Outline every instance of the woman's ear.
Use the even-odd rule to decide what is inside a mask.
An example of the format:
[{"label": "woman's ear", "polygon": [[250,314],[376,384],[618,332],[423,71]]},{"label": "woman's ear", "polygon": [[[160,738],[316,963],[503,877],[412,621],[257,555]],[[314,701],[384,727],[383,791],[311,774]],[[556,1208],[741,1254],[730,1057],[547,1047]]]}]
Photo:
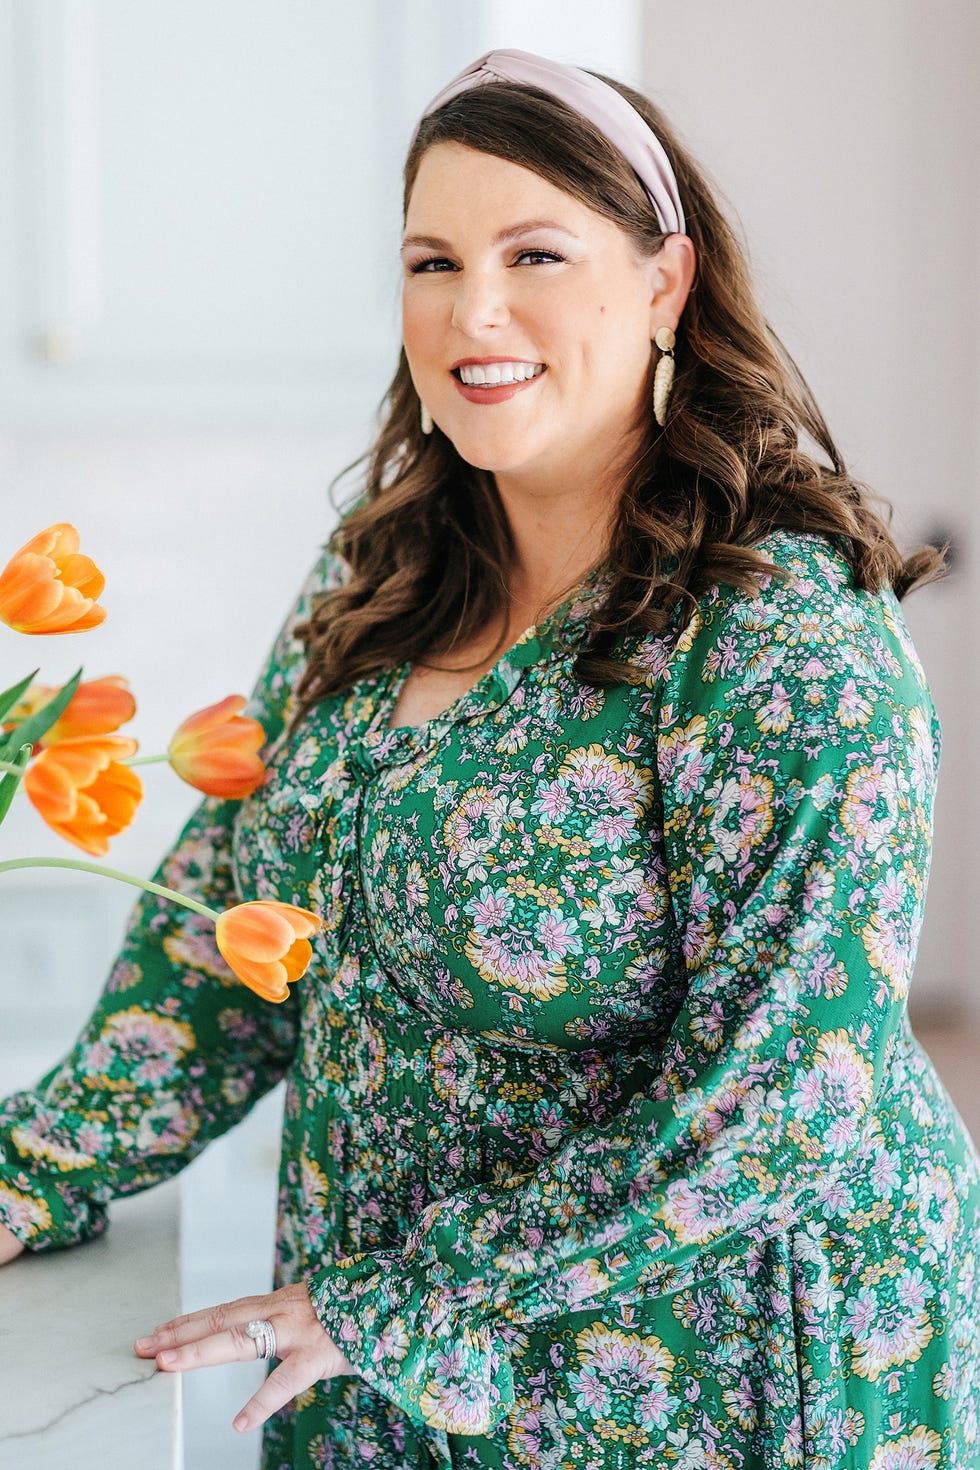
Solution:
[{"label": "woman's ear", "polygon": [[667,236],[660,251],[649,260],[651,283],[649,334],[652,341],[659,326],[667,326],[676,331],[693,282],[696,268],[696,254],[693,242],[688,235],[677,233]]}]

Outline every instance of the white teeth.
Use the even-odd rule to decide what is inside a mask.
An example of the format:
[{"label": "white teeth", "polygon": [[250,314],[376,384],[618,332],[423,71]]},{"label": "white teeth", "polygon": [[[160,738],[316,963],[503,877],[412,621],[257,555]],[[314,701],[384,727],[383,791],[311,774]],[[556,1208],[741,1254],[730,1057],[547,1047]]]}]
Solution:
[{"label": "white teeth", "polygon": [[541,374],[544,370],[544,364],[533,364],[514,362],[502,362],[484,365],[472,364],[460,367],[458,370],[462,383],[473,386],[490,386],[525,381]]}]

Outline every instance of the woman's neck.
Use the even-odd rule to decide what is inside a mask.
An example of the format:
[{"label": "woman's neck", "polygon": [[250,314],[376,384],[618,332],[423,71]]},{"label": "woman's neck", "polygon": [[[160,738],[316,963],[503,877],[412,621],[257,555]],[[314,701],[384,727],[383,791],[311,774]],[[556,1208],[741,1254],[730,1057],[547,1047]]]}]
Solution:
[{"label": "woman's neck", "polygon": [[587,518],[573,519],[560,513],[551,515],[547,507],[540,507],[523,517],[509,518],[516,553],[510,570],[509,587],[511,620],[525,628],[551,611],[603,560],[607,552],[612,515],[606,509]]}]

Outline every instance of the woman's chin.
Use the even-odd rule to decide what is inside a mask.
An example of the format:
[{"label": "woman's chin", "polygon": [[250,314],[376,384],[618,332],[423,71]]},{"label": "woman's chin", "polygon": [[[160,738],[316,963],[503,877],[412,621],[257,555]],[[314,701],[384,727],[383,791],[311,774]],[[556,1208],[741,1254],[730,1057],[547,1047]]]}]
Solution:
[{"label": "woman's chin", "polygon": [[496,435],[463,433],[457,436],[449,435],[460,457],[467,463],[475,468],[492,473],[517,473],[537,456],[529,453],[528,436],[512,433]]}]

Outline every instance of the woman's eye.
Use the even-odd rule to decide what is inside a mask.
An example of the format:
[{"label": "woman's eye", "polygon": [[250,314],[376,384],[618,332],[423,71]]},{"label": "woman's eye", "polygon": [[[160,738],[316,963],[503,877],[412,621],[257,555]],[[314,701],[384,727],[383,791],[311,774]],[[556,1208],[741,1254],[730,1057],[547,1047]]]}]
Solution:
[{"label": "woman's eye", "polygon": [[556,253],[542,250],[529,249],[529,250],[522,251],[518,259],[522,259],[527,256],[534,256],[547,262],[561,262],[565,258]]},{"label": "woman's eye", "polygon": [[452,263],[444,258],[431,257],[417,262],[410,267],[410,272],[414,274],[432,270],[438,268],[448,267],[452,269]]}]

